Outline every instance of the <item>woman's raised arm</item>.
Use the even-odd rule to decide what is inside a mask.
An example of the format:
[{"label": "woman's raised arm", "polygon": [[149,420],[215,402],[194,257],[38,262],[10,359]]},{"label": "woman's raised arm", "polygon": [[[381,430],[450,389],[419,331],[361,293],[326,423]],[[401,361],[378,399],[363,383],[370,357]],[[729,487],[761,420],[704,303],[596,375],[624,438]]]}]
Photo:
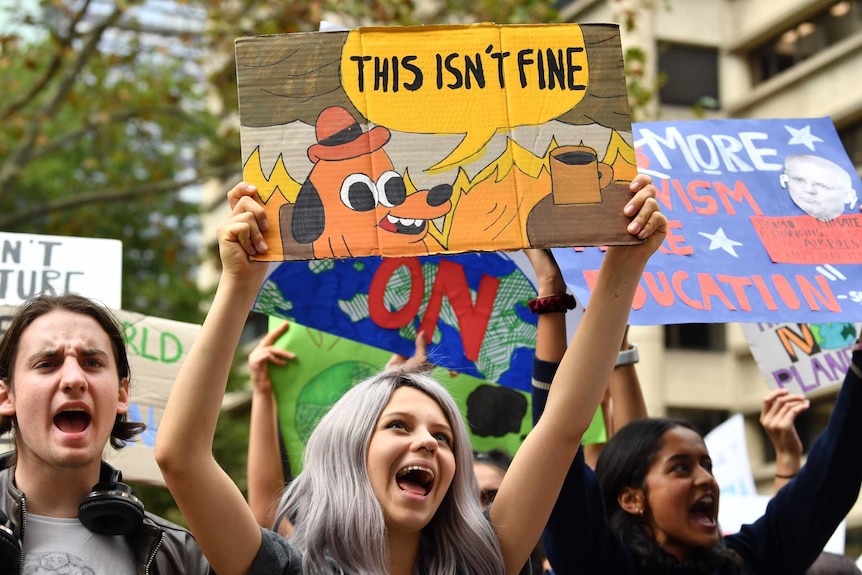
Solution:
[{"label": "woman's raised arm", "polygon": [[661,245],[667,230],[667,220],[659,211],[649,176],[638,175],[630,187],[635,194],[623,211],[633,219],[627,231],[645,242],[640,245],[608,248],[587,309],[564,355],[550,392],[544,414],[518,450],[490,510],[491,521],[499,537],[508,573],[518,573],[543,530],[583,435],[591,421],[609,380],[616,360],[637,286],[649,258]]},{"label": "woman's raised arm", "polygon": [[200,332],[181,368],[173,387],[157,434],[155,454],[165,480],[193,534],[213,568],[220,575],[244,574],[249,570],[260,544],[260,529],[240,490],[218,464],[212,454],[213,439],[231,365],[245,322],[267,269],[267,264],[249,261],[249,257],[267,250],[261,231],[266,229],[266,217],[262,207],[252,198],[257,189],[241,182],[227,194],[233,212],[218,230],[218,242],[223,269],[214,299]]}]

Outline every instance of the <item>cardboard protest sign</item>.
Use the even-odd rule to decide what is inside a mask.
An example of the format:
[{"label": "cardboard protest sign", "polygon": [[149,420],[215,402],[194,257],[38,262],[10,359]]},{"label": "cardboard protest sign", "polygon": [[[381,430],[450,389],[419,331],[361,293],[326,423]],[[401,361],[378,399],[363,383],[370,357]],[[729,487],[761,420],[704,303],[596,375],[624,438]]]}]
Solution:
[{"label": "cardboard protest sign", "polygon": [[[254,307],[257,312],[288,319],[335,335],[407,356],[413,355],[415,336],[420,330],[426,333],[431,361],[437,365],[481,379],[529,392],[536,335],[536,316],[527,309],[527,301],[536,297],[535,277],[531,266],[523,252],[506,253],[477,253],[417,258],[369,258],[280,263],[264,282]],[[573,333],[584,309],[579,306],[566,314],[569,332]]]},{"label": "cardboard protest sign", "polygon": [[[297,357],[283,366],[270,365],[270,373],[278,406],[279,420],[288,455],[291,471],[294,476],[302,470],[302,455],[307,439],[322,416],[352,385],[381,370],[392,356],[389,352],[332,335],[297,324],[293,324],[275,344],[294,353]],[[529,393],[488,382],[438,367],[431,374],[452,393],[467,423],[473,450],[484,451],[499,448],[513,455],[532,426]],[[583,443],[594,443],[607,441],[601,410],[598,410]],[[284,320],[270,318],[271,330]]]},{"label": "cardboard protest sign", "polygon": [[754,323],[741,325],[745,337],[770,389],[785,388],[791,392],[803,394],[841,384],[851,361],[851,348],[862,328],[862,323],[834,323],[814,324],[792,323]]},{"label": "cardboard protest sign", "polygon": [[637,242],[626,230],[621,208],[630,197],[628,185],[636,172],[618,26],[612,25],[483,25],[375,28],[238,38],[236,52],[244,180],[257,185],[271,225],[264,238],[271,249],[263,257],[271,261],[376,256],[404,256],[556,246],[628,244]]},{"label": "cardboard protest sign", "polygon": [[199,325],[148,316],[126,311],[116,311],[117,318],[124,324],[132,376],[129,418],[146,424],[147,428],[139,439],[120,450],[108,450],[107,460],[123,471],[124,480],[164,486],[164,482],[153,455],[155,439],[168,397],[180,367],[200,330]]},{"label": "cardboard protest sign", "polygon": [[32,296],[42,293],[76,293],[99,301],[112,308],[121,308],[122,243],[118,240],[0,232],[0,305],[14,306]]},{"label": "cardboard protest sign", "polygon": [[[831,120],[826,118],[758,120],[742,119],[642,123],[634,126],[639,170],[653,176],[660,206],[669,219],[669,233],[661,250],[650,260],[634,302],[630,322],[639,325],[684,323],[755,322],[788,321],[814,323],[857,321],[862,315],[862,214],[858,209],[862,183],[843,147]],[[596,247],[582,250],[554,249],[569,285],[586,305],[604,252]]]},{"label": "cardboard protest sign", "polygon": [[[122,471],[124,480],[163,486],[164,482],[159,469],[155,462],[153,451],[156,433],[172,386],[179,369],[200,329],[199,325],[158,318],[115,309],[115,314],[124,327],[132,377],[129,419],[146,423],[147,429],[134,441],[119,451],[106,449],[106,459]],[[4,333],[15,308],[0,306],[0,334]]]}]

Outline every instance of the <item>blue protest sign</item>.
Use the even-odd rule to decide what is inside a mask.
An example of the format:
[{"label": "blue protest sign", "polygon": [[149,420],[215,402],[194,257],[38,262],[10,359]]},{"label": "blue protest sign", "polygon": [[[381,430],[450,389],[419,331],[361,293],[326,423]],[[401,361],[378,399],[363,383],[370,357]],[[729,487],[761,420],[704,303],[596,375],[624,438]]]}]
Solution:
[{"label": "blue protest sign", "polygon": [[[658,191],[657,199],[669,222],[669,233],[660,251],[652,258],[641,281],[630,318],[631,324],[649,324],[791,321],[813,323],[852,321],[862,317],[862,214],[859,210],[862,182],[842,146],[831,120],[827,118],[754,120],[742,119],[639,123],[633,127],[639,172],[650,174]],[[586,306],[604,253],[601,248],[567,249],[553,250],[567,282]]]}]

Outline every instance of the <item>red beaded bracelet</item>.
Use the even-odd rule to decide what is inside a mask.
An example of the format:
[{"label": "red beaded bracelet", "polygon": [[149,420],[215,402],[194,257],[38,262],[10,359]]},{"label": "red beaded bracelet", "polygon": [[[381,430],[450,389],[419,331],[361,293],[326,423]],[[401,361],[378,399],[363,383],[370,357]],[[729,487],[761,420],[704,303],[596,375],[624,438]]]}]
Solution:
[{"label": "red beaded bracelet", "polygon": [[529,300],[528,305],[530,311],[536,314],[540,314],[558,312],[564,312],[575,308],[577,304],[576,300],[572,294],[559,294]]}]

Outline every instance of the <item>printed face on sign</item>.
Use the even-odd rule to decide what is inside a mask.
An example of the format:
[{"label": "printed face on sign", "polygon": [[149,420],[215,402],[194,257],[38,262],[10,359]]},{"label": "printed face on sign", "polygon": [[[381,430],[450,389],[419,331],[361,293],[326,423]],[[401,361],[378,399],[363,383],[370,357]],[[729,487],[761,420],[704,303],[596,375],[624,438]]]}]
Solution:
[{"label": "printed face on sign", "polygon": [[805,212],[821,221],[831,221],[843,213],[847,203],[854,208],[858,197],[852,187],[850,175],[842,168],[833,162],[822,157],[808,154],[788,156],[785,162],[784,172],[780,177],[780,182],[787,190],[794,203]]}]

